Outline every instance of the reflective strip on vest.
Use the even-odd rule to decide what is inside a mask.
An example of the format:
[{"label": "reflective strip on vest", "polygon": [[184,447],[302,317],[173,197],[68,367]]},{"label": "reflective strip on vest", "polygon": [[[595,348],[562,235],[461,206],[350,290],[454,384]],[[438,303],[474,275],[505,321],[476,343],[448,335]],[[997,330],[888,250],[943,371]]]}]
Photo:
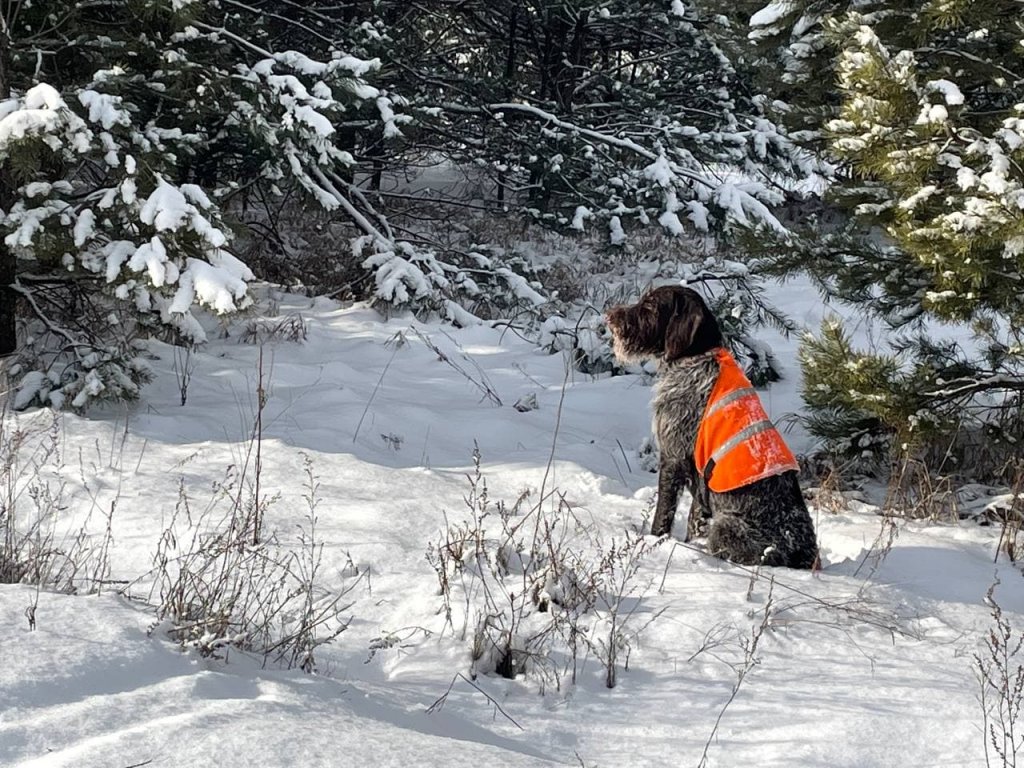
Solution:
[{"label": "reflective strip on vest", "polygon": [[720,463],[724,456],[741,443],[757,434],[770,430],[775,429],[774,424],[769,420],[763,420],[754,423],[744,428],[716,449],[712,454],[711,458],[716,464]]},{"label": "reflective strip on vest", "polygon": [[704,415],[705,419],[709,417],[728,405],[744,397],[751,396],[756,396],[756,390],[752,387],[745,387],[743,388],[734,390],[712,404],[708,408]]}]

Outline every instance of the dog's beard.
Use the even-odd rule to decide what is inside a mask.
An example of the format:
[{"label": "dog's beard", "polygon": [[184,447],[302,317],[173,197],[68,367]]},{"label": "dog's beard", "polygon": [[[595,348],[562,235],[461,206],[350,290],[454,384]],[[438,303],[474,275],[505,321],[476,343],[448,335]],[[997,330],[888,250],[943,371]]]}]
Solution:
[{"label": "dog's beard", "polygon": [[617,361],[623,364],[639,364],[656,356],[650,353],[646,353],[636,350],[627,348],[622,338],[613,330],[612,350]]},{"label": "dog's beard", "polygon": [[622,364],[640,363],[658,356],[658,351],[644,350],[626,340],[635,341],[627,330],[631,325],[629,318],[621,317],[608,321],[608,327],[612,335],[612,349],[615,359]]}]

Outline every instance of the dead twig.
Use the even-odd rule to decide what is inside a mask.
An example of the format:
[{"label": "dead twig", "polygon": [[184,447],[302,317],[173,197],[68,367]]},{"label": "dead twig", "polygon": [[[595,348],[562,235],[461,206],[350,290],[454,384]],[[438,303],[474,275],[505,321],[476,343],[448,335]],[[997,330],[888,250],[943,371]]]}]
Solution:
[{"label": "dead twig", "polygon": [[456,682],[460,679],[464,681],[484,696],[495,709],[499,713],[520,730],[525,730],[517,721],[508,714],[494,698],[472,680],[460,672],[453,677],[445,693],[432,703],[426,710],[427,714],[432,714],[441,710],[446,702],[453,689]]}]

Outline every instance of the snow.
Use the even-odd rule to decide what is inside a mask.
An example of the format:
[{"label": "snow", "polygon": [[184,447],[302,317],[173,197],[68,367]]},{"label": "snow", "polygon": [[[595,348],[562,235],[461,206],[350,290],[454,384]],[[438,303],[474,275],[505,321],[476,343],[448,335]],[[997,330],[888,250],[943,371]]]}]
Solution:
[{"label": "snow", "polygon": [[48,196],[53,189],[55,185],[45,182],[30,182],[23,187],[24,196],[27,198],[42,197]]},{"label": "snow", "polygon": [[50,199],[33,208],[27,208],[21,203],[15,203],[8,215],[8,224],[18,225],[4,239],[5,244],[12,248],[25,248],[30,245],[33,239],[40,231],[44,230],[47,219],[61,215],[68,207],[67,203],[61,200]]},{"label": "snow", "polygon": [[137,200],[137,184],[133,178],[125,178],[120,185],[120,195],[123,203],[127,205],[133,205]]},{"label": "snow", "polygon": [[142,222],[155,228],[157,232],[174,232],[187,227],[203,237],[213,248],[219,248],[227,244],[227,237],[202,216],[189,198],[205,208],[210,208],[210,201],[202,190],[193,185],[185,185],[181,189],[160,178],[156,187],[143,204],[139,212],[139,217]]},{"label": "snow", "polygon": [[384,125],[383,136],[386,139],[396,138],[402,135],[400,128],[398,126],[398,119],[392,107],[392,101],[388,98],[384,96],[377,96],[376,103],[381,120]]},{"label": "snow", "polygon": [[679,236],[683,234],[685,230],[676,212],[670,209],[666,209],[658,218],[658,223],[667,231],[672,235]]},{"label": "snow", "polygon": [[643,171],[644,177],[654,182],[662,187],[667,188],[672,186],[674,175],[669,159],[663,154],[658,156],[652,163],[645,167]]},{"label": "snow", "polygon": [[[642,376],[589,376],[567,368],[563,354],[547,354],[503,328],[477,324],[457,330],[399,314],[386,321],[364,305],[346,307],[262,287],[261,307],[277,306],[273,321],[299,314],[309,331],[305,343],[268,342],[262,384],[256,369],[260,349],[239,342],[240,326],[206,321],[210,342],[194,356],[195,372],[182,407],[173,348],[153,340],[147,347],[155,378],[137,405],[97,410],[91,418],[63,415],[57,429],[62,450],[44,475],[63,484],[65,510],[54,531],[59,538],[73,535],[94,509],[112,509],[111,580],[134,579],[148,572],[159,536],[178,498],[179,482],[199,501],[244,454],[258,399],[265,397],[262,484],[277,499],[267,509],[267,524],[290,542],[303,513],[303,455],[308,456],[321,484],[319,518],[326,582],[337,585],[353,568],[371,575],[355,596],[350,629],[318,655],[317,675],[281,670],[235,650],[222,662],[178,651],[143,603],[106,593],[89,597],[52,594],[20,586],[0,585],[0,765],[339,765],[697,765],[707,744],[708,765],[805,766],[986,765],[973,658],[991,623],[985,593],[997,577],[996,598],[1015,627],[1024,627],[1024,590],[1018,567],[993,559],[1000,531],[970,522],[899,522],[889,554],[873,544],[888,528],[873,506],[853,499],[812,509],[825,560],[820,574],[766,568],[758,575],[708,556],[701,547],[671,540],[650,552],[641,567],[636,609],[650,624],[630,646],[628,670],[620,669],[618,688],[607,690],[594,656],[583,658],[577,681],[539,693],[536,679],[480,676],[471,684],[453,675],[469,669],[468,642],[443,631],[436,577],[423,555],[447,520],[461,520],[471,451],[478,444],[491,498],[514,499],[524,488],[557,487],[587,524],[608,540],[640,524],[657,479],[636,458],[649,434],[649,387]],[[799,404],[796,335],[770,340],[786,379],[761,392],[766,411],[778,421]],[[772,299],[802,325],[816,329],[827,309],[805,282],[772,288]],[[760,623],[770,592],[775,606],[751,670],[727,710],[746,641]],[[25,430],[47,432],[52,414],[40,410],[11,417]],[[465,373],[493,388],[505,405],[484,398]],[[29,631],[24,609],[38,600],[35,631]],[[798,429],[786,437],[797,452],[809,446]],[[511,405],[532,395],[539,407],[522,413]],[[553,343],[571,324],[551,322]],[[224,257],[224,273],[245,269]],[[105,523],[94,519],[88,530],[99,536]],[[486,693],[519,725],[495,711]],[[443,706],[427,711],[452,686]],[[128,591],[144,598],[144,582]],[[422,343],[429,339],[449,362]]]},{"label": "snow", "polygon": [[40,110],[44,109],[52,111],[57,111],[67,108],[65,103],[56,89],[46,83],[40,83],[25,92],[24,101],[24,107],[29,110]]},{"label": "snow", "polygon": [[676,212],[681,208],[674,189],[670,189],[666,192],[665,199],[665,209],[658,219],[658,223],[667,231],[672,235],[679,236],[683,234],[685,230]]},{"label": "snow", "polygon": [[939,192],[938,188],[934,185],[926,185],[905,199],[899,202],[899,208],[909,211],[913,211],[917,206]]},{"label": "snow", "polygon": [[272,59],[256,65],[253,70],[261,70],[261,74],[270,74],[273,62],[278,62],[303,74],[320,77],[327,73],[329,65],[311,59],[306,55],[296,51],[287,51],[275,55]]},{"label": "snow", "polygon": [[40,371],[29,371],[22,379],[18,390],[12,402],[12,406],[16,409],[20,409],[26,407],[32,400],[39,391],[47,387],[48,382],[44,373]]},{"label": "snow", "polygon": [[942,124],[948,121],[948,111],[944,105],[938,104],[925,104],[922,108],[921,112],[916,122],[920,125],[931,124]]},{"label": "snow", "polygon": [[92,238],[95,230],[95,215],[91,209],[86,208],[79,211],[73,231],[74,245],[80,249],[86,242]]},{"label": "snow", "polygon": [[974,170],[964,165],[957,170],[957,183],[961,190],[965,191],[977,185],[977,175]]},{"label": "snow", "polygon": [[697,201],[689,201],[686,207],[689,212],[688,217],[698,232],[705,232],[709,231],[708,212],[707,208],[704,204]]},{"label": "snow", "polygon": [[0,102],[0,155],[6,154],[6,146],[11,142],[23,139],[27,136],[38,136],[53,152],[65,148],[71,152],[83,154],[89,150],[92,136],[85,124],[76,114],[69,109],[57,90],[45,83],[39,83],[26,92],[21,100],[13,97]]},{"label": "snow", "polygon": [[378,99],[381,95],[380,90],[362,81],[356,81],[351,83],[347,86],[350,93],[358,99],[364,101],[369,101]]},{"label": "snow", "polygon": [[609,220],[609,244],[616,246],[622,245],[627,239],[626,234],[622,226],[619,216],[612,216]]},{"label": "snow", "polygon": [[349,55],[343,55],[333,60],[336,66],[345,70],[357,77],[361,77],[370,72],[376,71],[380,69],[381,63],[377,58],[365,60]]},{"label": "snow", "polygon": [[1004,254],[1007,259],[1012,259],[1017,257],[1024,253],[1024,236],[1016,236],[1008,239],[1004,246]]},{"label": "snow", "polygon": [[220,251],[219,257],[208,262],[190,258],[179,280],[179,288],[172,301],[169,311],[185,313],[192,302],[196,301],[220,314],[232,312],[247,305],[247,279],[251,279],[251,272],[240,273],[238,266],[242,263],[226,252]]},{"label": "snow", "polygon": [[159,287],[167,283],[173,283],[177,281],[177,268],[168,260],[166,250],[159,236],[153,236],[150,241],[139,246],[128,262],[128,267],[136,272],[146,271],[153,285]]},{"label": "snow", "polygon": [[72,405],[77,408],[83,407],[89,399],[100,394],[106,387],[96,370],[89,370],[86,375],[84,385],[77,395],[72,400]]},{"label": "snow", "polygon": [[797,7],[796,3],[791,0],[777,0],[770,3],[754,14],[750,18],[749,23],[750,29],[755,29],[759,27],[768,27],[777,23],[782,20]]},{"label": "snow", "polygon": [[4,152],[7,144],[30,135],[50,133],[60,120],[60,111],[68,109],[56,89],[42,82],[26,92],[20,109],[16,99],[9,99],[0,103],[0,146],[0,152]]},{"label": "snow", "polygon": [[105,244],[103,248],[103,255],[105,259],[105,278],[108,283],[114,282],[117,278],[123,265],[134,256],[137,246],[131,241],[119,240]]},{"label": "snow", "polygon": [[10,142],[20,140],[27,136],[46,133],[52,130],[58,120],[58,116],[56,112],[49,110],[30,110],[24,109],[10,113],[0,120],[0,149],[4,149]]},{"label": "snow", "polygon": [[964,97],[958,86],[954,83],[946,79],[938,79],[929,81],[925,85],[925,92],[936,92],[941,94],[946,104],[952,106],[964,105]]},{"label": "snow", "polygon": [[580,205],[576,208],[570,225],[572,229],[582,232],[585,230],[585,221],[593,216],[592,212],[585,206]]},{"label": "snow", "polygon": [[78,98],[81,104],[89,110],[88,118],[91,122],[100,124],[105,130],[109,130],[116,125],[127,126],[131,125],[132,119],[129,112],[119,107],[121,101],[120,97],[100,93],[89,89],[78,92]]},{"label": "snow", "polygon": [[365,269],[374,269],[376,285],[376,295],[386,301],[399,305],[407,303],[414,296],[425,296],[431,292],[431,282],[428,277],[418,265],[400,255],[386,249],[378,251],[367,258],[362,265]]}]

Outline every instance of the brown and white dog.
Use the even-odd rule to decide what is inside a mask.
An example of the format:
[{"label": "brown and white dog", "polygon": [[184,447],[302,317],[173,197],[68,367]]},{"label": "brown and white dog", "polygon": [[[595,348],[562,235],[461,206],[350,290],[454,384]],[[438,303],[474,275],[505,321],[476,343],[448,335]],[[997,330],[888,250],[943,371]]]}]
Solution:
[{"label": "brown and white dog", "polygon": [[656,358],[659,368],[653,403],[655,436],[660,450],[657,506],[651,533],[663,536],[671,531],[680,491],[688,485],[693,499],[686,537],[700,532],[709,517],[707,545],[709,553],[742,564],[813,568],[818,556],[814,528],[797,481],[796,463],[780,435],[768,419],[758,397],[724,345],[718,322],[698,293],[682,286],[665,286],[650,290],[634,305],[612,307],[606,314],[616,357],[623,362]]}]

